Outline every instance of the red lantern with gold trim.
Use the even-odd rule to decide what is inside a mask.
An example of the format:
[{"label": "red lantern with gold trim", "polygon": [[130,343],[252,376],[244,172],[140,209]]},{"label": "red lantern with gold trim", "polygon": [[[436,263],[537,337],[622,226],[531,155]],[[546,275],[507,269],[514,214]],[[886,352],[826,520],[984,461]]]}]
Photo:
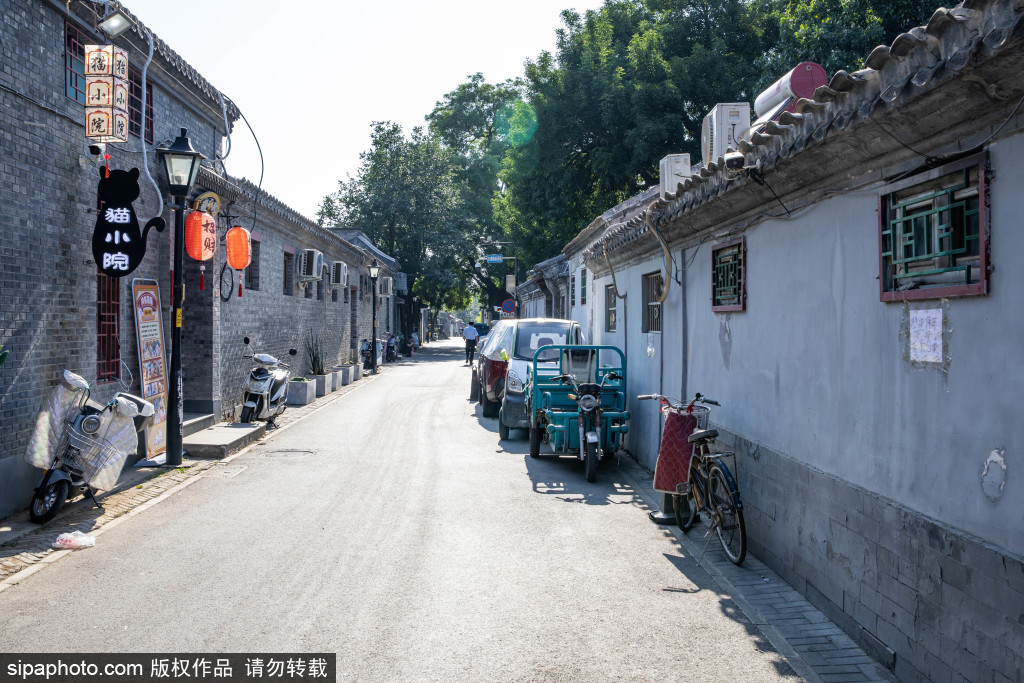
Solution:
[{"label": "red lantern with gold trim", "polygon": [[[239,271],[243,270],[248,267],[251,261],[251,244],[249,231],[239,226],[235,226],[228,231],[226,236],[227,256],[227,262],[230,267]],[[242,297],[242,279],[240,271],[239,273],[239,297]]]},{"label": "red lantern with gold trim", "polygon": [[[188,255],[192,258],[199,261],[206,261],[213,257],[216,251],[216,221],[210,214],[200,211],[193,211],[186,220],[185,231],[185,244]],[[205,266],[200,266],[201,273],[200,290],[205,289]]]}]

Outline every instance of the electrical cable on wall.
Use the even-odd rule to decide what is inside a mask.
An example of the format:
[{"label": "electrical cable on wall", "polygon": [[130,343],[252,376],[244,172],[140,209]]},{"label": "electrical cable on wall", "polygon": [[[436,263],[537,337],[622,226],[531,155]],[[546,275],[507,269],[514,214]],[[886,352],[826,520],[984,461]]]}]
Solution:
[{"label": "electrical cable on wall", "polygon": [[152,176],[149,169],[146,142],[146,121],[147,87],[147,74],[154,52],[154,42],[151,34],[146,28],[145,32],[148,42],[148,55],[141,74],[141,107],[140,146],[142,150],[143,160],[142,166],[145,174],[154,187],[159,202],[157,216],[162,216],[164,208],[163,196],[158,185]]}]

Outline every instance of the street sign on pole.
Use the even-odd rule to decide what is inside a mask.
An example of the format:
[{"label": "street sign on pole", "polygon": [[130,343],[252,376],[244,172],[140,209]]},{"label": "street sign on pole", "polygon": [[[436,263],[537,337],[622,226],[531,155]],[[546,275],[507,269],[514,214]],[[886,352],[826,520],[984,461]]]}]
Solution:
[{"label": "street sign on pole", "polygon": [[511,313],[515,311],[516,304],[513,299],[505,299],[502,304],[502,311],[506,313]]},{"label": "street sign on pole", "polygon": [[503,255],[499,254],[486,255],[486,263],[503,263]]}]

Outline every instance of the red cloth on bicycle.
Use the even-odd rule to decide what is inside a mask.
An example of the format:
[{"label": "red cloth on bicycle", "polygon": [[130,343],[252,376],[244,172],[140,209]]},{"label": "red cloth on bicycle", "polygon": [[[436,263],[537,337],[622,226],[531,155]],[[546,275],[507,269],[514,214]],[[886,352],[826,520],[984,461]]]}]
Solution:
[{"label": "red cloth on bicycle", "polygon": [[674,494],[678,493],[677,485],[688,482],[689,467],[694,445],[686,441],[696,428],[696,418],[690,414],[682,414],[669,410],[667,414],[663,430],[662,439],[655,471],[654,489],[659,492]]}]

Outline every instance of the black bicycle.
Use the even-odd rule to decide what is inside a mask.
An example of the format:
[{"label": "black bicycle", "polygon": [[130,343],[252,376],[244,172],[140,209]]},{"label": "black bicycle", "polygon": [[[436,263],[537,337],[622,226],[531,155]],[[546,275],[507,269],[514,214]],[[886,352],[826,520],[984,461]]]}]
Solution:
[{"label": "black bicycle", "polygon": [[694,415],[698,427],[686,439],[694,446],[689,468],[688,481],[677,484],[678,495],[672,495],[676,518],[679,528],[686,532],[698,521],[701,513],[705,514],[709,524],[707,535],[709,544],[712,536],[717,536],[723,549],[731,562],[739,566],[745,559],[747,544],[742,502],[736,480],[722,458],[735,456],[735,452],[711,452],[711,444],[718,436],[718,430],[708,428],[709,405],[720,406],[717,402],[698,394],[687,404],[660,394],[638,396],[638,399],[660,399],[663,410],[670,410],[683,415]]}]

